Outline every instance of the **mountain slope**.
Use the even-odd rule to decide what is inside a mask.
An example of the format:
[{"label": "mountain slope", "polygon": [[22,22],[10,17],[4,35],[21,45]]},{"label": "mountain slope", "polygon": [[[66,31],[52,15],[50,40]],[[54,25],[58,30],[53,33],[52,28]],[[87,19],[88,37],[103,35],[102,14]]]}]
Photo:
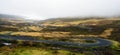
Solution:
[{"label": "mountain slope", "polygon": [[50,19],[46,20],[43,22],[42,21],[42,25],[47,26],[65,26],[78,25],[103,25],[110,24],[114,21],[116,20],[120,20],[119,18],[102,18],[95,17],[91,18],[60,18],[56,19],[58,18],[54,19]]}]

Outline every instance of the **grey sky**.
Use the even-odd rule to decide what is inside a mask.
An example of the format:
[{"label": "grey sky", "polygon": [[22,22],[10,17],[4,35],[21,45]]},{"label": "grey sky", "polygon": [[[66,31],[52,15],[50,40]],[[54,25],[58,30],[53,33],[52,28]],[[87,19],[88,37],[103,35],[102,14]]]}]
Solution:
[{"label": "grey sky", "polygon": [[64,17],[71,16],[69,17],[76,16],[109,16],[120,15],[120,0],[0,0],[0,13],[13,14],[28,16],[34,16],[45,17],[49,18],[60,17]]}]

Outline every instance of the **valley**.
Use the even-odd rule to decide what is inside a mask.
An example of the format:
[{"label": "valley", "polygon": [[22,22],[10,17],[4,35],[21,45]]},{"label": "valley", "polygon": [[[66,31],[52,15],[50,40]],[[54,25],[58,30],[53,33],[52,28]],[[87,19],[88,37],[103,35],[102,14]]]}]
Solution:
[{"label": "valley", "polygon": [[[2,15],[0,18],[0,49],[1,49],[5,50],[3,51],[0,50],[0,54],[5,55],[11,55],[9,54],[16,55],[27,55],[31,54],[31,51],[34,55],[38,55],[37,54],[33,52],[38,52],[38,54],[46,55],[67,55],[90,55],[88,54],[95,55],[107,55],[105,54],[114,55],[119,55],[120,47],[120,18],[111,17],[107,18],[101,17],[95,17],[77,18],[61,18],[49,19],[40,21],[30,20],[23,19],[23,17],[11,16],[6,15]],[[5,43],[11,43],[11,45],[5,45]],[[20,18],[22,19],[19,19]],[[16,48],[13,48],[14,47]],[[8,51],[10,52],[7,52]],[[44,52],[41,52],[42,51]]]}]

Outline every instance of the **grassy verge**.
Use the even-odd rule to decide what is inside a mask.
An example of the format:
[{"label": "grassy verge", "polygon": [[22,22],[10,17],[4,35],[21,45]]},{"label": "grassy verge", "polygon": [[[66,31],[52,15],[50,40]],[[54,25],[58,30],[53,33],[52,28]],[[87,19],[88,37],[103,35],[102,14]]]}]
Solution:
[{"label": "grassy verge", "polygon": [[116,41],[112,40],[111,41],[113,44],[111,46],[112,49],[116,50],[120,50],[120,43]]},{"label": "grassy verge", "polygon": [[42,48],[30,47],[26,46],[22,47],[24,46],[20,46],[13,48],[15,47],[2,46],[4,47],[0,47],[0,55],[74,55],[72,54],[77,55],[83,55],[83,54],[72,52],[65,50],[53,50],[48,48],[46,49]]}]

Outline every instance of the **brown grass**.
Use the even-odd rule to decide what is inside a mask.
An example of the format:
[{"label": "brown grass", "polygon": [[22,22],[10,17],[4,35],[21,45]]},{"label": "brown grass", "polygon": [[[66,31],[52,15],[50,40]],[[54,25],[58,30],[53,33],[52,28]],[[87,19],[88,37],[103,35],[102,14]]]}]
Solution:
[{"label": "brown grass", "polygon": [[34,26],[29,26],[30,31],[31,30],[38,31],[42,30],[42,28]]},{"label": "brown grass", "polygon": [[104,32],[99,36],[106,38],[111,35],[111,34],[114,29],[112,28],[111,28],[104,30]]},{"label": "brown grass", "polygon": [[30,36],[39,37],[37,36],[42,37],[65,37],[69,35],[69,32],[14,32],[10,35],[15,35],[26,36]]}]

